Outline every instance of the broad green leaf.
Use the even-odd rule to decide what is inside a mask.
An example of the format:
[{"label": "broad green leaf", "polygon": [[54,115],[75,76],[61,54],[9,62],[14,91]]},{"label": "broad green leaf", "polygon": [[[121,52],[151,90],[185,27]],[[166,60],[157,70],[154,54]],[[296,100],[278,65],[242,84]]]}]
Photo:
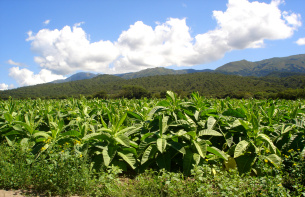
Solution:
[{"label": "broad green leaf", "polygon": [[224,136],[222,134],[217,131],[213,130],[205,129],[206,130],[202,130],[198,132],[198,135],[201,136]]},{"label": "broad green leaf", "polygon": [[191,150],[187,149],[186,148],[186,153],[183,158],[183,170],[184,174],[188,176],[189,175],[190,175],[191,170],[193,167],[193,152]]},{"label": "broad green leaf", "polygon": [[168,171],[170,171],[171,163],[171,156],[169,152],[165,152],[167,153],[160,154],[157,156],[156,161],[157,164],[160,169],[164,169]]},{"label": "broad green leaf", "polygon": [[215,147],[213,147],[207,146],[207,151],[212,153],[217,156],[223,159],[228,160],[228,155],[222,151]]},{"label": "broad green leaf", "polygon": [[129,164],[132,169],[135,169],[136,168],[135,163],[136,165],[136,159],[135,159],[133,154],[132,153],[125,151],[127,152],[118,152],[118,155],[125,161]]},{"label": "broad green leaf", "polygon": [[247,130],[251,129],[249,127],[249,123],[240,119],[239,120],[240,122],[243,127]]},{"label": "broad green leaf", "polygon": [[160,111],[165,110],[163,109],[167,109],[165,107],[161,106],[157,106],[155,107],[149,112],[147,116],[147,120],[152,120],[154,115]]},{"label": "broad green leaf", "polygon": [[81,139],[84,141],[86,141],[92,139],[109,139],[112,137],[107,133],[90,133],[92,134],[88,134]]},{"label": "broad green leaf", "polygon": [[192,131],[188,132],[185,134],[191,136],[194,141],[197,137],[196,132],[195,131]]},{"label": "broad green leaf", "polygon": [[271,150],[272,153],[276,153],[276,147],[275,146],[268,136],[264,134],[259,134],[257,138],[258,139],[259,139],[265,142],[270,146]]},{"label": "broad green leaf", "polygon": [[165,152],[166,147],[167,143],[166,139],[162,138],[158,138],[157,141],[157,146],[158,150],[162,153]]},{"label": "broad green leaf", "polygon": [[242,174],[250,171],[256,159],[256,156],[252,154],[248,154],[250,155],[242,155],[236,158],[235,159],[238,169],[239,173]]},{"label": "broad green leaf", "polygon": [[7,113],[5,113],[4,116],[7,122],[11,123],[13,120],[13,116],[11,114]]},{"label": "broad green leaf", "polygon": [[110,145],[107,149],[103,149],[102,153],[104,161],[105,166],[109,166],[109,165],[113,159],[116,153],[116,148],[111,146]]},{"label": "broad green leaf", "polygon": [[229,157],[227,161],[224,161],[224,162],[226,169],[227,170],[231,169],[235,169],[237,166],[235,159],[231,157]]},{"label": "broad green leaf", "polygon": [[10,136],[5,136],[7,142],[9,146],[13,146],[14,144],[14,142],[11,138],[10,140]]},{"label": "broad green leaf", "polygon": [[122,134],[120,135],[119,135],[116,137],[113,138],[119,143],[123,145],[123,146],[130,147],[130,141],[128,137],[126,135]]},{"label": "broad green leaf", "polygon": [[201,156],[199,154],[195,153],[193,155],[193,160],[197,166],[200,162],[201,158]]},{"label": "broad green leaf", "polygon": [[149,146],[148,146],[146,150],[144,152],[142,156],[141,163],[141,165],[145,163],[146,162],[155,155],[158,149],[155,147],[157,146],[151,145]]},{"label": "broad green leaf", "polygon": [[11,131],[3,135],[4,136],[11,136],[18,135],[22,135],[25,133],[22,131],[12,130],[14,131]]},{"label": "broad green leaf", "polygon": [[197,150],[197,151],[202,158],[205,158],[207,149],[207,145],[205,141],[195,142],[197,141],[192,141],[195,146]]},{"label": "broad green leaf", "polygon": [[18,131],[23,131],[22,127],[20,126],[22,125],[14,125],[13,128],[14,129]]},{"label": "broad green leaf", "polygon": [[169,117],[168,116],[164,116],[162,119],[162,124],[160,128],[160,132],[162,132],[162,134],[166,132],[168,128],[168,121]]},{"label": "broad green leaf", "polygon": [[129,111],[127,111],[128,116],[132,118],[134,118],[141,121],[144,121],[142,115],[139,114],[135,112]]},{"label": "broad green leaf", "polygon": [[214,117],[210,116],[207,121],[207,130],[212,130],[216,124],[217,121],[216,120]]},{"label": "broad green leaf", "polygon": [[121,127],[127,116],[127,113],[124,113],[124,114],[121,118],[117,124],[115,128],[115,132],[117,132],[120,127]]},{"label": "broad green leaf", "polygon": [[174,104],[176,100],[176,96],[175,93],[171,91],[167,91],[166,94],[167,94],[167,98],[173,102]]},{"label": "broad green leaf", "polygon": [[276,167],[279,167],[281,165],[282,161],[280,157],[278,155],[274,154],[270,154],[270,155],[264,157],[268,160],[268,161]]},{"label": "broad green leaf", "polygon": [[30,138],[23,138],[20,142],[21,147],[26,147],[28,145],[29,139]]},{"label": "broad green leaf", "polygon": [[45,139],[52,137],[50,135],[45,132],[41,131],[36,133],[33,135],[34,138],[38,137],[42,137],[47,138]]},{"label": "broad green leaf", "polygon": [[244,154],[245,150],[246,151],[249,144],[249,142],[245,140],[243,140],[239,142],[235,148],[234,154],[234,158],[236,158]]},{"label": "broad green leaf", "polygon": [[123,134],[127,136],[129,136],[133,134],[137,133],[140,128],[139,127],[131,126],[126,128],[125,128],[119,131],[117,134]]},{"label": "broad green leaf", "polygon": [[182,144],[177,142],[171,141],[166,142],[170,145],[168,146],[170,146],[178,151],[183,154],[186,154],[185,150]]}]

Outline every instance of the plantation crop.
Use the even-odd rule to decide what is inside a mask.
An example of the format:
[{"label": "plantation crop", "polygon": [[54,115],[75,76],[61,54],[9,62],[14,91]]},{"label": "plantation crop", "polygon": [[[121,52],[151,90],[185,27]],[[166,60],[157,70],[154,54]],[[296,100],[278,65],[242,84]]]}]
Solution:
[{"label": "plantation crop", "polygon": [[[88,162],[95,171],[104,171],[108,169],[116,169],[126,174],[139,174],[149,169],[158,170],[162,169],[173,172],[182,172],[186,177],[203,170],[217,177],[217,170],[214,166],[221,166],[223,170],[237,169],[240,174],[250,173],[255,176],[260,176],[268,173],[272,175],[280,172],[284,168],[291,173],[294,166],[304,162],[305,152],[305,100],[294,101],[280,100],[240,100],[228,99],[222,100],[205,98],[194,92],[189,99],[182,99],[172,92],[168,91],[167,98],[163,100],[153,99],[129,100],[125,99],[111,100],[88,99],[44,100],[13,100],[1,101],[0,110],[0,142],[13,147],[19,145],[23,152],[32,154],[34,159],[28,160],[28,165],[32,165],[42,157],[47,160],[51,160],[56,154],[66,159],[71,156],[78,158],[86,157]],[[299,177],[301,182],[305,180],[303,172],[295,171],[293,173],[301,173]],[[293,160],[288,158],[293,154]],[[208,168],[201,168],[204,166],[211,166]]]}]

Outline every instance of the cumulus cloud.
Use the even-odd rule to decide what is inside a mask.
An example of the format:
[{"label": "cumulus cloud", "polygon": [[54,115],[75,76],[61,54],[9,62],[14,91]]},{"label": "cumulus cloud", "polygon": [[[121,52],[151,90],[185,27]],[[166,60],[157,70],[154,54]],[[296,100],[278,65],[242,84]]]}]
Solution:
[{"label": "cumulus cloud", "polygon": [[7,90],[9,86],[10,85],[8,85],[4,83],[0,83],[0,90]]},{"label": "cumulus cloud", "polygon": [[4,83],[0,83],[0,92],[2,90],[6,90],[14,88],[14,85],[13,84],[9,85]]},{"label": "cumulus cloud", "polygon": [[78,24],[73,27],[65,26],[62,30],[54,29],[56,30],[42,29],[34,36],[32,32],[28,32],[29,38],[26,40],[31,41],[31,47],[34,52],[38,54],[34,59],[42,68],[45,68],[57,74],[66,75],[74,72],[78,70],[105,72],[109,69],[109,64],[115,60],[119,56],[119,51],[111,41],[102,41],[90,43],[84,30]]},{"label": "cumulus cloud", "polygon": [[8,75],[15,79],[20,86],[24,86],[33,85],[50,82],[59,79],[65,79],[66,77],[59,75],[54,74],[50,71],[46,69],[42,69],[38,74],[35,74],[31,71],[25,68],[21,69],[18,67],[11,67]]},{"label": "cumulus cloud", "polygon": [[270,4],[256,1],[250,2],[247,0],[228,0],[226,11],[213,11],[213,16],[217,23],[216,28],[205,33],[192,36],[190,30],[186,23],[186,19],[169,18],[165,23],[157,23],[154,28],[145,24],[141,21],[137,21],[126,30],[122,32],[118,39],[114,42],[106,41],[90,42],[85,31],[80,27],[81,23],[72,27],[66,26],[62,30],[54,29],[56,30],[42,29],[36,35],[29,31],[27,41],[31,41],[32,50],[37,54],[35,61],[43,68],[60,75],[69,74],[79,70],[100,72],[107,73],[120,73],[134,71],[161,66],[190,66],[203,64],[220,59],[229,51],[250,48],[257,48],[264,47],[264,40],[270,40],[285,39],[291,37],[296,29],[301,26],[301,16],[297,13],[281,11],[278,6],[283,3],[283,0],[272,0]]},{"label": "cumulus cloud", "polygon": [[49,18],[48,20],[44,21],[43,23],[44,25],[48,25],[50,22]]},{"label": "cumulus cloud", "polygon": [[22,63],[13,61],[13,60],[10,59],[6,62],[11,65],[23,67],[27,67],[27,65]]},{"label": "cumulus cloud", "polygon": [[295,42],[299,45],[305,45],[305,37],[304,38],[300,38]]}]

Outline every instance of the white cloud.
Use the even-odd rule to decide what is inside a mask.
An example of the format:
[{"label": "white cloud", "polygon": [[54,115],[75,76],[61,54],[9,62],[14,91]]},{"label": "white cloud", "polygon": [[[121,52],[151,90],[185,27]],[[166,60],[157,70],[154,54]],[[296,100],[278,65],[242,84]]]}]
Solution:
[{"label": "white cloud", "polygon": [[27,65],[22,63],[13,61],[13,60],[10,59],[6,62],[11,65],[23,67],[27,67]]},{"label": "white cloud", "polygon": [[0,92],[2,90],[6,90],[14,88],[14,85],[13,84],[9,85],[4,83],[0,83]]},{"label": "white cloud", "polygon": [[4,83],[0,83],[0,90],[7,90],[9,86],[10,85],[8,85]]},{"label": "white cloud", "polygon": [[66,26],[60,30],[42,29],[35,35],[29,30],[27,41],[31,41],[32,50],[39,55],[34,59],[41,67],[62,75],[69,74],[79,70],[100,72],[107,73],[120,73],[134,71],[152,67],[177,65],[178,66],[190,66],[203,64],[220,59],[229,51],[250,48],[257,48],[264,47],[264,40],[268,39],[270,40],[285,39],[291,37],[296,29],[301,25],[301,15],[291,12],[281,11],[278,6],[285,2],[282,0],[273,0],[268,4],[255,1],[251,2],[247,0],[228,0],[227,11],[213,11],[213,16],[217,23],[216,28],[205,33],[191,36],[190,29],[187,25],[185,19],[170,18],[164,23],[157,23],[154,28],[139,21],[130,26],[128,30],[123,31],[116,42],[104,41],[95,42],[91,43],[85,31],[80,27],[81,23],[75,24],[73,28]]},{"label": "white cloud", "polygon": [[49,18],[48,20],[44,21],[43,23],[44,25],[48,25],[50,22]]},{"label": "white cloud", "polygon": [[305,45],[305,37],[304,38],[300,38],[295,42],[299,45]]},{"label": "white cloud", "polygon": [[19,69],[19,67],[11,67],[8,75],[15,79],[20,86],[36,85],[37,84],[50,82],[59,79],[63,79],[67,78],[62,76],[63,75],[58,75],[54,74],[50,71],[46,69],[42,69],[38,74],[35,74],[31,71],[27,69]]},{"label": "white cloud", "polygon": [[29,31],[29,38],[26,40],[31,41],[32,50],[39,55],[34,60],[43,68],[45,68],[57,74],[65,75],[80,70],[103,72],[108,71],[108,65],[118,57],[119,52],[112,42],[108,41],[102,41],[90,43],[84,30],[77,24],[71,30],[71,27],[67,26],[60,30],[56,29],[54,30],[42,29],[35,35]]},{"label": "white cloud", "polygon": [[227,44],[233,49],[255,48],[264,46],[264,39],[276,40],[277,39],[284,39],[293,35],[293,31],[297,28],[300,22],[300,18],[294,13],[289,14],[286,12],[282,12],[278,7],[281,1],[273,1],[269,4],[264,3],[260,3],[256,1],[251,3],[246,0],[229,0],[226,12],[218,11],[214,11],[213,15],[217,21],[219,30],[222,31],[222,35],[226,35]]}]

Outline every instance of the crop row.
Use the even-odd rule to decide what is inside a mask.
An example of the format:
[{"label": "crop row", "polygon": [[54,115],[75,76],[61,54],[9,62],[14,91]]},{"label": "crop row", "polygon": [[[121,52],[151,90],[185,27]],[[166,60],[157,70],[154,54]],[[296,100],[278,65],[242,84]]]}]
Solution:
[{"label": "crop row", "polygon": [[125,99],[111,100],[88,100],[84,98],[78,99],[71,98],[64,100],[14,100],[0,101],[0,143],[7,143],[11,146],[20,145],[23,151],[30,152],[37,158],[44,154],[47,158],[51,158],[53,154],[59,154],[63,156],[88,157],[94,168],[100,170],[114,165],[126,172],[142,172],[147,169],[164,169],[170,171],[182,171],[186,176],[197,166],[205,164],[222,164],[226,169],[237,168],[240,173],[250,172],[260,174],[260,163],[268,164],[272,168],[276,169],[281,166],[283,158],[293,150],[301,152],[301,157],[305,155],[305,132],[304,128],[305,120],[305,105],[304,100],[291,101],[283,100],[261,100],[207,99],[194,92],[189,99],[180,99],[173,92],[167,91],[167,98],[163,100],[153,99],[129,100]]}]

